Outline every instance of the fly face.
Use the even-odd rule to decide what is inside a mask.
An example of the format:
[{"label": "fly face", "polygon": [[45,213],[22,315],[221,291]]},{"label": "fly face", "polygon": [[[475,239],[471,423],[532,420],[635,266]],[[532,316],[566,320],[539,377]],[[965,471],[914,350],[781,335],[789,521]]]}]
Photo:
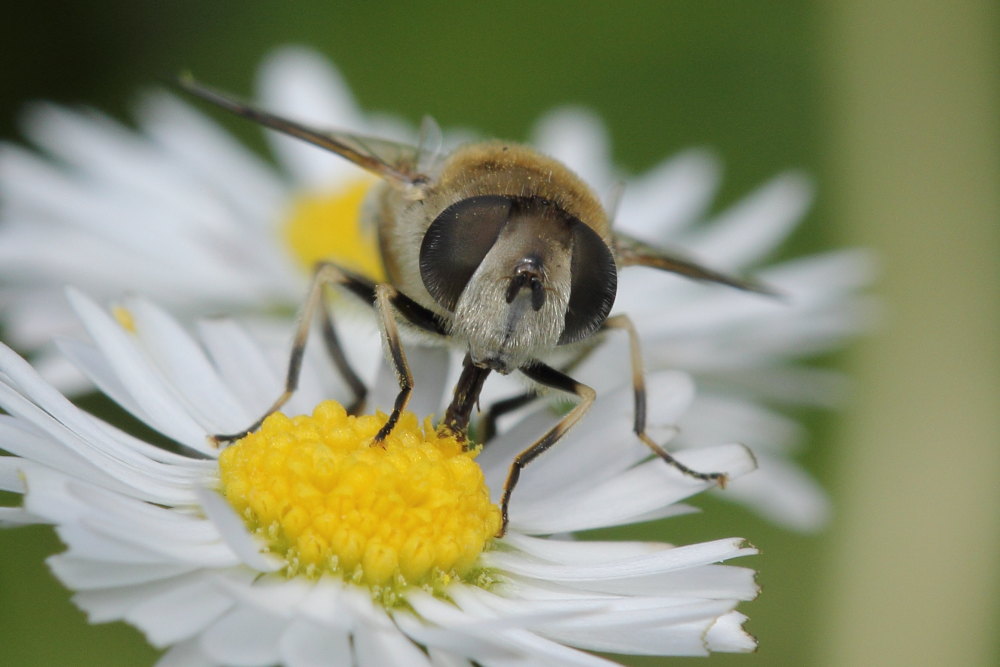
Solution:
[{"label": "fly face", "polygon": [[[590,228],[551,201],[538,196],[482,195],[459,200],[444,211],[429,225],[420,248],[420,275],[425,287],[438,305],[452,314],[450,335],[465,343],[473,364],[507,374],[562,343],[578,340],[595,331],[607,317],[616,295],[617,273],[610,248]],[[588,271],[596,272],[596,277],[581,275]]]}]

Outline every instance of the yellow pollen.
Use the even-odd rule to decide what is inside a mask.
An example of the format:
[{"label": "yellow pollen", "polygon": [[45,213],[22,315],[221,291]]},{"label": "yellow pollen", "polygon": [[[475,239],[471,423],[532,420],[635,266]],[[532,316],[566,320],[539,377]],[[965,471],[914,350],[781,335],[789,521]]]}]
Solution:
[{"label": "yellow pollen", "polygon": [[249,435],[220,453],[219,466],[223,494],[257,536],[266,541],[270,551],[284,557],[288,564],[286,574],[313,576],[330,573],[369,587],[387,600],[409,585],[438,590],[453,579],[475,580],[477,559],[500,527],[500,509],[491,504],[481,468],[473,461],[477,452],[467,450],[452,436],[438,435],[428,419],[421,427],[415,414],[406,412],[382,445],[372,445],[372,438],[387,419],[384,414],[351,417],[340,404],[329,400],[318,405],[311,416],[287,417],[279,413],[267,418],[258,432]]},{"label": "yellow pollen", "polygon": [[122,328],[131,333],[136,333],[136,327],[134,318],[131,312],[125,307],[115,305],[117,306],[112,307],[112,315]]},{"label": "yellow pollen", "polygon": [[362,224],[361,211],[365,197],[373,184],[372,178],[356,181],[333,192],[301,194],[293,203],[284,227],[286,242],[303,268],[310,272],[318,261],[329,260],[376,280],[384,280],[384,272],[378,250],[375,230]]}]

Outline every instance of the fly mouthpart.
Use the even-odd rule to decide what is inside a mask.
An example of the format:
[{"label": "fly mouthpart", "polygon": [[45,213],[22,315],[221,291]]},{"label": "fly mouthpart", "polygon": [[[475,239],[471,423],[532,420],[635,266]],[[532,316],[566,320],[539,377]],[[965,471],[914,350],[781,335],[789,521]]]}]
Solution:
[{"label": "fly mouthpart", "polygon": [[542,280],[540,261],[535,258],[525,258],[520,261],[515,269],[515,274],[511,279],[506,294],[506,300],[508,304],[512,303],[523,288],[531,289],[531,303],[533,311],[539,311],[544,304],[546,296],[545,290]]}]

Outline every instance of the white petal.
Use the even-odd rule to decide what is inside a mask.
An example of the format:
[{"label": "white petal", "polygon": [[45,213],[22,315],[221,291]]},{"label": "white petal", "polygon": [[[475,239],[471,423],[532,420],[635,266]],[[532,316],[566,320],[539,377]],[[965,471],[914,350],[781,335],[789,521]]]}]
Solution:
[{"label": "white petal", "polygon": [[546,632],[556,640],[579,646],[584,649],[631,655],[663,655],[694,656],[707,655],[703,637],[714,619],[708,618],[695,621],[671,624],[658,631],[630,626],[603,632],[585,629],[581,631],[561,630]]},{"label": "white petal", "polygon": [[160,648],[194,637],[233,606],[233,600],[212,583],[209,577],[192,577],[175,585],[160,595],[148,597],[129,611],[123,619],[144,631],[150,643]]},{"label": "white petal", "polygon": [[754,554],[757,550],[747,546],[742,539],[733,538],[663,550],[648,554],[602,563],[591,563],[574,565],[541,563],[513,553],[496,551],[488,552],[483,556],[484,562],[501,570],[545,581],[569,583],[578,583],[644,577],[714,563],[741,556]]},{"label": "white petal", "polygon": [[[200,336],[215,366],[227,385],[253,415],[263,414],[279,394],[282,386],[282,377],[272,370],[260,347],[250,336],[245,329],[232,320],[220,319],[203,320],[198,323]],[[228,425],[224,432],[231,432],[248,425],[248,420],[244,423]]]},{"label": "white petal", "polygon": [[129,299],[125,304],[135,321],[135,334],[172,387],[183,395],[192,414],[197,415],[200,423],[221,427],[233,423],[250,423],[252,417],[235,399],[206,358],[203,351],[179,325],[176,321],[162,310],[144,299]]},{"label": "white petal", "polygon": [[800,468],[779,457],[758,455],[759,469],[736,480],[716,495],[728,501],[739,502],[749,506],[774,523],[804,532],[816,531],[826,525],[830,518],[832,510],[829,498],[817,482]]},{"label": "white petal", "polygon": [[[326,631],[348,636],[355,624],[354,611],[346,593],[350,586],[340,579],[331,576],[322,578],[310,585],[303,596],[287,608],[298,616],[322,626]],[[389,621],[384,614],[374,616],[375,623],[388,626]],[[267,600],[257,600],[258,603],[267,604]]]},{"label": "white petal", "polygon": [[[112,564],[144,564],[155,566],[174,566],[180,564],[177,560],[152,551],[134,543],[112,539],[96,532],[81,522],[58,524],[55,531],[62,541],[68,545],[69,549],[68,553],[77,558],[100,561]],[[198,563],[186,563],[186,567],[199,567]]]},{"label": "white petal", "polygon": [[256,155],[234,139],[206,117],[172,95],[163,91],[155,91],[144,95],[139,106],[140,120],[144,130],[160,144],[166,152],[177,157],[194,176],[210,186],[229,203],[237,207],[246,222],[259,224],[277,209],[284,195],[280,182],[270,168]]},{"label": "white petal", "polygon": [[[175,458],[175,465],[163,465],[153,457],[143,457],[147,453],[159,454],[158,450],[147,444],[130,450],[126,436],[102,424],[88,414],[80,412],[72,405],[62,406],[50,416],[20,397],[11,394],[7,385],[0,385],[0,402],[16,419],[0,415],[0,435],[6,449],[12,453],[31,457],[48,469],[20,467],[33,475],[58,471],[103,488],[123,493],[128,496],[162,504],[190,504],[193,500],[190,485],[193,481],[206,480],[213,465],[203,461],[177,460],[177,456],[163,451],[164,462]],[[25,423],[29,418],[40,427]]]},{"label": "white petal", "polygon": [[[74,524],[89,514],[89,508],[80,503],[74,492],[73,485],[75,481],[78,488],[91,483],[76,480],[56,470],[43,466],[26,466],[21,468],[25,486],[24,506],[28,511],[45,518],[48,522]],[[124,485],[116,484],[110,485],[110,488],[120,488]],[[104,485],[95,485],[91,488],[105,489]]]},{"label": "white petal", "polygon": [[790,297],[793,303],[800,304],[803,299],[828,299],[867,288],[879,274],[877,257],[868,249],[844,249],[804,257],[784,262],[761,271],[760,277]]},{"label": "white petal", "polygon": [[[661,508],[669,508],[673,503],[716,484],[688,476],[656,458],[588,488],[553,494],[549,497],[520,501],[515,489],[510,506],[511,526],[521,532],[532,534],[553,534],[628,523],[645,514]],[[756,465],[752,455],[745,447],[738,445],[725,446],[676,452],[675,458],[694,470],[721,472],[734,479],[754,469]]]},{"label": "white petal", "polygon": [[99,112],[87,109],[85,113],[71,111],[54,105],[38,103],[32,106],[24,116],[23,129],[32,140],[83,171],[95,175],[98,180],[127,192],[135,192],[150,203],[159,203],[172,208],[186,202],[175,198],[178,179],[184,177],[162,161],[158,152],[133,132]]},{"label": "white petal", "polygon": [[813,197],[812,183],[802,174],[791,172],[777,177],[724,213],[714,221],[693,234],[684,244],[691,254],[708,264],[723,269],[736,269],[757,261],[781,243],[803,216]]},{"label": "white petal", "polygon": [[199,642],[195,639],[177,644],[164,653],[156,663],[154,667],[216,667],[216,663],[209,658],[201,649]]},{"label": "white petal", "polygon": [[283,665],[290,667],[327,667],[331,665],[346,665],[352,663],[351,637],[345,632],[340,632],[305,620],[293,620],[282,636],[280,642],[280,650]]},{"label": "white petal", "polygon": [[80,319],[107,360],[142,410],[138,417],[154,428],[193,449],[206,453],[211,451],[206,436],[213,431],[199,424],[192,416],[183,398],[154,371],[137,347],[134,339],[129,335],[98,306],[78,292],[70,290],[68,296]]},{"label": "white petal", "polygon": [[[221,576],[216,573],[207,573],[202,571],[184,574],[174,578],[128,586],[80,591],[74,597],[74,602],[88,614],[88,619],[94,623],[125,619],[134,610],[165,595],[168,601],[181,590],[188,590],[196,592],[199,588],[207,591],[215,590],[214,580]],[[227,573],[227,577],[247,577],[236,573]],[[155,626],[157,620],[155,616],[147,620]],[[209,616],[217,616],[213,602],[212,612]],[[187,609],[190,614],[197,615],[199,611]],[[148,632],[150,627],[142,627],[143,632]],[[211,595],[209,599],[216,600]]]},{"label": "white petal", "polygon": [[351,585],[344,585],[341,597],[349,611],[349,616],[352,620],[352,627],[356,630],[360,627],[375,629],[382,633],[394,633],[398,630],[382,606],[376,606],[367,590]]},{"label": "white petal", "polygon": [[[180,479],[186,488],[191,481],[203,480],[215,469],[216,464],[206,460],[194,459],[153,445],[128,434],[82,411],[78,411],[76,422],[93,425],[87,433],[87,446],[79,448],[89,457],[93,456],[92,450],[109,450],[136,467],[146,468],[163,479]],[[94,380],[97,385],[117,403],[135,414],[140,409],[132,403],[128,393],[104,362],[103,357],[95,347],[79,341],[60,340],[59,349],[80,364]],[[169,463],[168,467],[158,466],[150,462]]]},{"label": "white petal", "polygon": [[537,122],[533,132],[533,143],[542,152],[559,160],[581,177],[583,181],[596,190],[599,196],[606,197],[614,179],[608,172],[607,167],[610,163],[607,131],[601,119],[594,113],[586,109],[567,107],[548,112]]},{"label": "white petal", "polygon": [[[508,605],[501,604],[493,608],[474,606],[470,608],[458,608],[451,602],[445,602],[421,592],[415,592],[407,597],[415,612],[430,625],[422,625],[404,614],[395,614],[393,618],[400,627],[422,644],[431,644],[467,655],[484,659],[489,655],[490,659],[511,658],[517,655],[504,647],[503,642],[497,640],[497,632],[510,629],[532,629],[537,625],[562,621],[593,612],[591,609],[582,610],[570,608],[560,602],[556,604],[536,604],[537,600],[517,600]],[[449,590],[450,595],[457,598],[462,597],[457,586]],[[483,610],[492,612],[484,615]],[[492,613],[493,609],[501,613]]]},{"label": "white petal", "polygon": [[244,523],[232,507],[218,493],[205,489],[197,489],[196,494],[207,517],[217,528],[221,537],[246,566],[264,572],[276,571],[282,567],[282,561],[274,556],[263,551],[262,545],[247,531]]},{"label": "white petal", "polygon": [[564,665],[569,666],[594,667],[613,665],[611,661],[591,654],[576,650],[527,631],[510,631],[504,634],[505,640],[529,656],[527,660],[528,664]]},{"label": "white petal", "polygon": [[416,615],[401,613],[394,614],[394,619],[400,629],[416,642],[424,646],[439,648],[453,654],[470,657],[485,665],[517,659],[521,655],[506,645],[497,632],[512,626],[519,627],[531,622],[532,618],[510,619],[483,619],[467,613],[453,604],[439,600],[423,593],[416,593],[408,597],[408,602],[412,601]]},{"label": "white petal", "polygon": [[750,447],[759,458],[762,451],[780,454],[790,453],[793,445],[800,444],[804,437],[804,429],[800,424],[785,415],[744,398],[714,394],[704,390],[696,398],[691,407],[682,417],[678,425],[679,433],[673,444],[678,447],[688,447],[703,444],[738,440]]},{"label": "white petal", "polygon": [[[70,359],[55,350],[60,340],[55,338],[56,345],[51,345],[53,333],[61,328],[57,324],[55,328],[48,328],[45,337],[46,342],[10,336],[11,343],[24,349],[35,349],[32,360],[32,364],[41,376],[48,382],[62,391],[67,395],[81,395],[94,390],[93,385]],[[40,349],[36,348],[39,343],[45,345]]]},{"label": "white petal", "polygon": [[[364,122],[346,82],[330,62],[316,52],[300,47],[288,47],[274,52],[261,66],[258,77],[261,104],[272,111],[316,127],[364,133]],[[303,141],[269,132],[267,139],[285,168],[296,180],[310,187],[322,187],[359,171],[344,159],[310,145]]]},{"label": "white petal", "polygon": [[24,471],[31,469],[32,462],[53,470],[74,471],[83,478],[113,488],[123,490],[127,487],[94,466],[88,458],[55,440],[50,434],[35,428],[24,419],[30,404],[24,401],[24,408],[16,395],[10,395],[8,386],[0,385],[0,405],[17,417],[0,414],[0,445],[6,451],[19,457],[32,456],[31,460],[21,463],[21,458],[4,462],[7,472],[4,476],[3,487],[9,490],[23,488]]},{"label": "white petal", "polygon": [[0,528],[5,528],[42,523],[46,523],[45,519],[17,507],[0,507]]},{"label": "white petal", "polygon": [[672,548],[669,544],[654,542],[598,541],[563,540],[552,538],[537,538],[511,532],[504,539],[504,543],[512,546],[523,552],[547,561],[571,565],[606,562],[627,558],[643,556]]},{"label": "white petal", "polygon": [[[157,470],[161,467],[149,462],[170,462],[178,467],[169,471],[173,476],[182,476],[189,480],[201,474],[196,469],[203,468],[203,464],[157,448],[125,434],[80,410],[43,380],[27,363],[5,346],[0,345],[0,377],[6,377],[6,381],[0,388],[3,403],[8,412],[24,420],[20,423],[8,422],[11,428],[28,433],[46,433],[52,440],[42,447],[54,447],[79,453],[94,465],[106,466],[113,462],[127,464],[137,469]],[[24,456],[34,459],[33,452],[25,451]],[[57,463],[47,461],[48,465],[58,469]]]},{"label": "white petal", "polygon": [[[31,461],[27,461],[15,456],[0,456],[0,490],[21,494],[25,493],[25,488],[22,469],[33,466],[38,464]],[[8,443],[14,439],[8,440],[3,433],[4,421],[5,423],[4,415],[0,415],[0,442],[7,446]]]},{"label": "white petal", "polygon": [[822,407],[829,409],[841,408],[853,393],[851,380],[840,372],[822,368],[787,365],[776,365],[769,368],[757,368],[744,370],[737,374],[729,374],[728,379],[736,387],[750,386],[758,390],[761,399],[771,400],[787,405]]},{"label": "white petal", "polygon": [[138,563],[134,562],[114,563],[108,561],[79,557],[70,553],[62,553],[50,557],[47,561],[57,578],[67,587],[76,590],[87,590],[131,586],[170,579],[192,572],[197,569],[196,565],[181,563]]},{"label": "white petal", "polygon": [[212,523],[192,514],[179,512],[169,508],[127,497],[81,480],[67,479],[65,487],[79,509],[91,518],[91,525],[97,526],[101,521],[130,528],[138,538],[147,531],[155,533],[170,541],[183,541],[193,545],[218,543],[218,531]]},{"label": "white petal", "polygon": [[215,528],[210,522],[132,499],[77,480],[68,479],[51,471],[29,471],[25,509],[58,524],[59,535],[82,557],[113,560],[116,552],[123,552],[124,562],[157,562],[192,563],[212,567],[228,567],[238,562],[233,552],[220,541]]},{"label": "white petal", "polygon": [[[407,409],[421,417],[431,415],[441,415],[441,400],[450,370],[451,351],[446,348],[439,346],[411,344],[404,347],[414,378],[414,389]],[[366,405],[368,410],[390,411],[399,392],[399,385],[394,371],[388,363],[380,363],[377,376]]]},{"label": "white petal", "polygon": [[[596,665],[602,666],[613,664],[599,657],[567,647],[539,636],[535,633],[519,629],[498,630],[495,635],[508,649],[526,655],[526,663],[591,666]],[[496,612],[488,605],[487,600],[497,601],[499,597],[476,587],[456,587],[454,594],[456,604],[468,613],[483,617],[496,616]]]},{"label": "white petal", "polygon": [[432,647],[427,648],[432,667],[472,667],[473,663],[471,661]]},{"label": "white petal", "polygon": [[314,582],[301,578],[288,579],[280,575],[260,575],[260,573],[241,568],[240,572],[247,572],[255,577],[251,586],[240,580],[220,580],[219,585],[223,587],[231,597],[237,600],[241,607],[256,608],[268,614],[283,618],[295,616],[304,606],[315,586]]},{"label": "white petal", "polygon": [[370,665],[404,665],[418,667],[422,665],[430,665],[428,658],[417,646],[397,630],[387,630],[360,625],[356,628],[353,638],[356,664],[365,666]]},{"label": "white petal", "polygon": [[[70,361],[88,381],[87,391],[95,388],[109,398],[117,405],[134,415],[142,414],[141,408],[135,401],[130,393],[107,363],[103,353],[93,344],[79,340],[64,338],[55,340],[57,349],[62,357]],[[65,389],[63,385],[55,385]],[[50,377],[43,373],[43,377]]]},{"label": "white petal", "polygon": [[702,216],[707,209],[718,188],[720,180],[720,167],[715,156],[706,151],[695,149],[681,153],[659,164],[649,171],[628,183],[624,191],[616,221],[616,225],[626,232],[655,246],[668,246],[670,238]]},{"label": "white petal", "polygon": [[[611,478],[649,455],[649,450],[632,433],[634,418],[634,400],[631,386],[602,394],[565,442],[558,443],[531,464],[522,475],[515,497],[520,496],[522,502],[538,498],[548,498],[575,490],[584,491],[602,480]],[[494,490],[501,489],[511,460],[558,422],[558,416],[545,405],[514,427],[491,441],[477,459],[486,472],[487,485]],[[678,418],[693,398],[694,388],[690,378],[682,373],[662,372],[647,376],[647,393],[651,423],[670,423]]]},{"label": "white petal", "polygon": [[707,653],[702,637],[719,616],[730,612],[735,603],[733,600],[659,600],[651,598],[637,600],[628,598],[600,601],[596,603],[606,605],[605,611],[596,606],[593,613],[555,624],[537,627],[540,634],[577,647],[593,650],[642,655],[698,655]]},{"label": "white petal", "polygon": [[[753,600],[759,593],[754,571],[747,568],[725,565],[704,565],[628,578],[602,578],[562,584],[565,587],[594,594],[600,593],[617,596],[653,598],[657,597],[674,600],[683,598],[729,600]],[[552,585],[545,581],[535,581],[536,586]],[[513,587],[511,595],[517,594],[521,589]],[[531,584],[532,580],[526,579],[520,584]]]},{"label": "white petal", "polygon": [[285,621],[259,609],[242,606],[231,610],[214,622],[200,637],[201,648],[214,660],[223,664],[245,666],[264,666],[280,662],[279,642],[285,628]]}]

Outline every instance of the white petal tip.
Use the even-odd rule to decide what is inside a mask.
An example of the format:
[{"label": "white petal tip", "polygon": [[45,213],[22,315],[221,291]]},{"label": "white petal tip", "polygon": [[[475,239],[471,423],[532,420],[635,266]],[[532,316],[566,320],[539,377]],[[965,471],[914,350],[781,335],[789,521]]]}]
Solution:
[{"label": "white petal tip", "polygon": [[758,646],[755,638],[744,630],[742,626],[747,619],[746,615],[733,611],[719,617],[706,632],[704,639],[706,647],[711,652],[754,652]]}]

